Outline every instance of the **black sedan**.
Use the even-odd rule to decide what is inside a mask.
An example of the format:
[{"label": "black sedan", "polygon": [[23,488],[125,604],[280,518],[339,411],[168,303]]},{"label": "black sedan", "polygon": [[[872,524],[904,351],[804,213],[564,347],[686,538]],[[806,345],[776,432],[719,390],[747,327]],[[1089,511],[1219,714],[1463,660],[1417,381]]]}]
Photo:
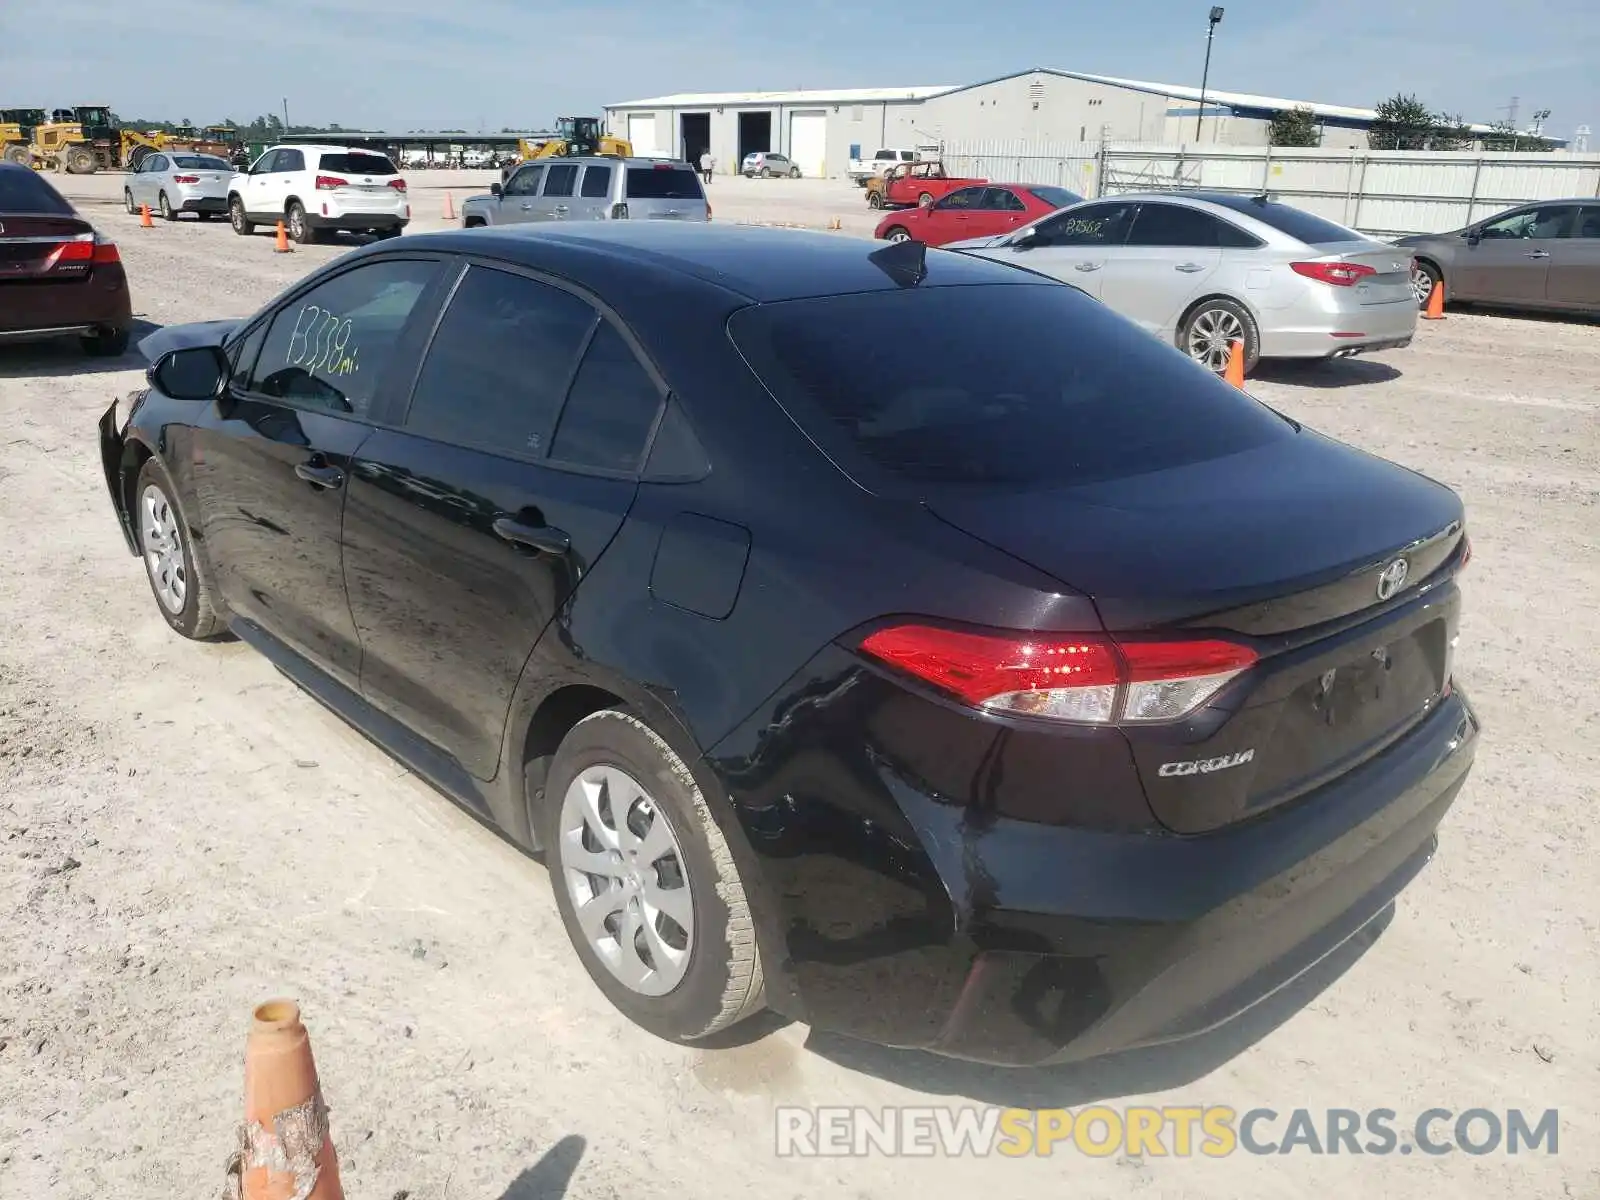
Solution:
[{"label": "black sedan", "polygon": [[190,639],[233,632],[408,765],[548,862],[572,944],[599,987],[631,1019],[673,1040],[701,1039],[766,1006],[829,1031],[982,1060],[1015,1064],[1092,1055],[1194,1034],[1257,1002],[1379,916],[1426,860],[1476,750],[1477,719],[1451,677],[1466,540],[1461,502],[1446,486],[1314,433],[1268,409],[1068,286],[968,255],[788,231],[618,222],[437,233],[364,248],[320,269],[247,321],[170,329],[146,339],[150,383],[119,430],[114,406],[99,426],[109,496],[167,623]]}]

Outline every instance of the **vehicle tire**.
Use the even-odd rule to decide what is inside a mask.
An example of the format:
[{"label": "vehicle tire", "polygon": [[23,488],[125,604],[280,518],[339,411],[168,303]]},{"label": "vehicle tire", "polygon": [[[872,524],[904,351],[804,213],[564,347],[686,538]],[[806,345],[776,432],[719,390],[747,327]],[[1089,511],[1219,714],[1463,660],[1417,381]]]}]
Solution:
[{"label": "vehicle tire", "polygon": [[225,625],[209,581],[197,573],[189,530],[175,501],[173,487],[159,460],[152,458],[145,463],[135,484],[133,521],[138,544],[157,607],[172,629],[188,639],[203,640],[219,636]]},{"label": "vehicle tire", "polygon": [[149,147],[142,145],[136,145],[130,153],[127,166],[132,170],[137,170],[152,151]]},{"label": "vehicle tire", "polygon": [[70,174],[90,174],[95,172],[96,162],[92,152],[80,146],[76,146],[68,149],[62,159],[62,164],[65,171]]},{"label": "vehicle tire", "polygon": [[80,343],[85,353],[95,357],[113,358],[122,356],[127,351],[130,341],[130,331],[125,328],[100,328],[95,333],[81,337]]},{"label": "vehicle tire", "polygon": [[867,200],[870,209],[881,210],[885,207],[884,197],[881,191],[870,191]]},{"label": "vehicle tire", "polygon": [[463,223],[463,228],[469,229],[486,227],[486,222],[483,218],[477,217],[467,217]]},{"label": "vehicle tire", "polygon": [[125,210],[130,215],[137,215],[138,210],[132,198],[131,189],[125,189],[124,194]]},{"label": "vehicle tire", "polygon": [[20,165],[27,165],[30,160],[30,151],[26,145],[18,143],[10,145],[5,148],[3,157],[4,161]]},{"label": "vehicle tire", "polygon": [[163,220],[170,222],[176,221],[178,215],[171,207],[169,199],[163,189],[158,195],[158,208],[159,214]]},{"label": "vehicle tire", "polygon": [[310,227],[303,205],[298,201],[291,201],[286,210],[286,220],[288,236],[298,244],[309,244],[317,240],[317,231]]},{"label": "vehicle tire", "polygon": [[885,236],[885,240],[893,243],[897,243],[912,240],[912,236],[906,228],[902,226],[896,225],[890,227]]},{"label": "vehicle tire", "polygon": [[760,178],[771,178],[771,172],[769,168],[764,166],[757,173]]},{"label": "vehicle tire", "polygon": [[[656,1035],[683,1043],[703,1038],[758,1012],[764,1006],[763,969],[747,899],[731,852],[690,769],[660,736],[627,710],[606,709],[585,718],[566,735],[552,762],[539,818],[559,911],[577,953],[597,986],[625,1016]],[[619,795],[627,810],[618,821]]]},{"label": "vehicle tire", "polygon": [[934,201],[933,196],[929,193],[923,192],[919,194],[917,203],[920,208],[926,209],[931,208]]},{"label": "vehicle tire", "polygon": [[792,179],[796,179],[801,178],[801,172],[798,167],[792,167],[787,176]]},{"label": "vehicle tire", "polygon": [[230,199],[229,206],[230,223],[236,234],[243,236],[251,236],[254,232],[255,226],[248,218],[240,197],[235,196]]},{"label": "vehicle tire", "polygon": [[1438,267],[1429,261],[1417,259],[1412,274],[1412,285],[1417,298],[1419,310],[1425,310],[1431,295],[1433,286],[1443,282],[1442,273]]},{"label": "vehicle tire", "polygon": [[1225,371],[1231,352],[1231,340],[1242,340],[1244,344],[1246,374],[1255,368],[1260,356],[1260,338],[1257,324],[1247,309],[1232,299],[1216,297],[1202,301],[1191,310],[1180,324],[1177,341],[1178,348],[1220,376]]}]

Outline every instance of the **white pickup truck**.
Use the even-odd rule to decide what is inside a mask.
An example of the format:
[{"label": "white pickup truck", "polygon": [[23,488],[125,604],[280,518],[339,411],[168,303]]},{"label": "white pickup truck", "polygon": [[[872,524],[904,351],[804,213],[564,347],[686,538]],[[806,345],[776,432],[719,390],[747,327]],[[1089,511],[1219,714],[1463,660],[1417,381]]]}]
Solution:
[{"label": "white pickup truck", "polygon": [[916,160],[916,153],[909,149],[878,149],[870,159],[851,159],[846,174],[860,186],[865,187],[869,179],[884,172],[890,167],[903,162],[908,163]]}]

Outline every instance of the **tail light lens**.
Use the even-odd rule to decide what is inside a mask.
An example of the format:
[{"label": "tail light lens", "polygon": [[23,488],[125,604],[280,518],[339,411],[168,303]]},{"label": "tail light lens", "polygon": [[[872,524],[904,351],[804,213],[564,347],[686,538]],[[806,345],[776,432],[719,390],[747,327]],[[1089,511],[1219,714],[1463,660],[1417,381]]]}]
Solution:
[{"label": "tail light lens", "polygon": [[628,219],[629,215],[628,205],[624,202],[618,202],[613,205],[611,211],[611,218],[615,220]]},{"label": "tail light lens", "polygon": [[920,625],[897,625],[872,633],[860,646],[867,655],[953,695],[969,705],[986,711],[1083,724],[1148,723],[1179,720],[1200,708],[1234,678],[1258,661],[1255,651],[1235,643],[1211,639],[1114,639],[1098,635],[1077,636],[976,634]]},{"label": "tail light lens", "polygon": [[1335,286],[1352,286],[1365,277],[1378,274],[1375,268],[1359,263],[1314,261],[1310,262],[1294,262],[1289,265],[1296,274]]},{"label": "tail light lens", "polygon": [[402,178],[396,178],[389,181],[387,186],[403,194],[407,192],[407,182]]},{"label": "tail light lens", "polygon": [[94,260],[95,244],[92,240],[85,239],[66,242],[58,246],[48,259],[48,266],[52,267],[61,264],[90,263]]},{"label": "tail light lens", "polygon": [[199,176],[195,175],[175,175],[174,182],[180,184],[195,184],[200,182]]},{"label": "tail light lens", "polygon": [[117,264],[121,262],[119,250],[115,243],[107,242],[99,242],[94,245],[92,257],[92,262],[97,265]]},{"label": "tail light lens", "polygon": [[348,186],[348,180],[340,177],[321,175],[315,177],[315,189],[320,190],[331,190]]}]

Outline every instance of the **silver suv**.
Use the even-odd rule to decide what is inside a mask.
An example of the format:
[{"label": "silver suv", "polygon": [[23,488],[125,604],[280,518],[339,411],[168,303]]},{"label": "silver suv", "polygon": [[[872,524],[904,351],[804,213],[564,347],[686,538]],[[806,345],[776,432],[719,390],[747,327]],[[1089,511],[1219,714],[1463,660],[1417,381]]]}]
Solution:
[{"label": "silver suv", "polygon": [[707,221],[712,216],[698,173],[687,162],[640,158],[594,157],[554,157],[522,164],[501,184],[492,184],[489,195],[470,197],[461,206],[463,225],[467,228],[542,221],[644,219]]}]

